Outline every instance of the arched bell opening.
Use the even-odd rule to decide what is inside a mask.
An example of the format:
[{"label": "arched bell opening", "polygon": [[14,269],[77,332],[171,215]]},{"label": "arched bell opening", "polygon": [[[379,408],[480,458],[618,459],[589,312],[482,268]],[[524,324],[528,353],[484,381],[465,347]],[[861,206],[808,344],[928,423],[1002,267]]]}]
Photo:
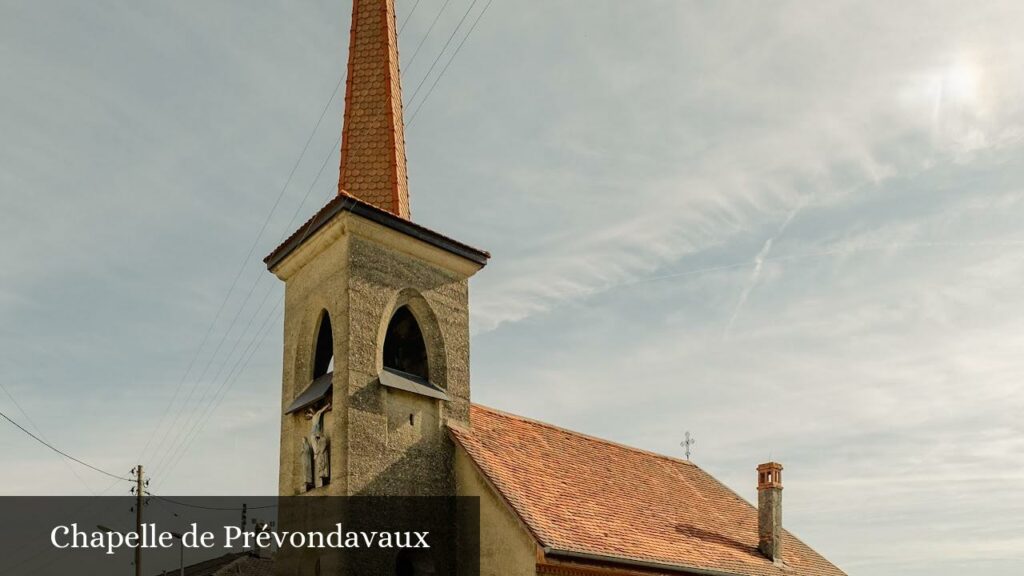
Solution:
[{"label": "arched bell opening", "polygon": [[384,385],[442,400],[450,399],[444,390],[445,376],[444,348],[440,332],[433,314],[425,300],[419,295],[411,291],[405,291],[399,295],[393,312],[387,322],[380,350],[381,362],[380,382]]},{"label": "arched bell opening", "polygon": [[321,376],[333,371],[334,352],[333,335],[331,321],[328,313],[325,309],[321,314],[320,324],[315,342],[312,379],[314,380]]},{"label": "arched bell opening", "polygon": [[395,370],[419,377],[425,380],[430,380],[429,364],[426,343],[416,318],[407,306],[402,306],[395,312],[390,321],[386,332],[383,350],[383,367]]}]

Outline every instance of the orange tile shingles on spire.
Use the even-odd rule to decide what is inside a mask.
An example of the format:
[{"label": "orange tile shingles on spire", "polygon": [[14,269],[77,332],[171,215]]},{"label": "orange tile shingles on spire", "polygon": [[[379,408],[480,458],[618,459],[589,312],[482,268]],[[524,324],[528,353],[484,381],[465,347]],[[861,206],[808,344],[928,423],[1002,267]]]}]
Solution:
[{"label": "orange tile shingles on spire", "polygon": [[403,218],[410,219],[401,87],[400,80],[394,0],[353,0],[345,110],[342,142],[339,194],[350,195]]},{"label": "orange tile shingles on spire", "polygon": [[785,566],[777,565],[758,551],[758,510],[692,463],[617,444],[473,404],[469,428],[450,426],[450,433],[543,547],[635,563],[677,568],[669,572],[708,572],[749,576],[841,576],[845,573],[783,529]]}]

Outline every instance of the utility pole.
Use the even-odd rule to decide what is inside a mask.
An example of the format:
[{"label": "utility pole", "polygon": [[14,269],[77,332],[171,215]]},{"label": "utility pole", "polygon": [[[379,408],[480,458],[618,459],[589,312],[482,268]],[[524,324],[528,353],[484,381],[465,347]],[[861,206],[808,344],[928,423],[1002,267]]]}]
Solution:
[{"label": "utility pole", "polygon": [[[136,477],[136,533],[142,535],[142,509],[144,502],[143,496],[144,494],[144,476],[143,467],[140,463],[134,470]],[[142,554],[141,539],[135,549],[134,557],[135,569],[135,576],[142,576],[141,553]]]}]

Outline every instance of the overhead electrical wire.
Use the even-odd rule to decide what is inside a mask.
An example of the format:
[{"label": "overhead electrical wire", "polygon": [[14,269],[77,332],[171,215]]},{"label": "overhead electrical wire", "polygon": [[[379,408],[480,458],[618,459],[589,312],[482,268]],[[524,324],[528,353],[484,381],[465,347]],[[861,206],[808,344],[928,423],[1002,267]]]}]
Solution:
[{"label": "overhead electrical wire", "polygon": [[[187,453],[187,449],[199,436],[212,414],[217,410],[232,387],[240,377],[266,338],[269,334],[270,320],[276,318],[280,320],[284,301],[282,296],[258,329],[249,344],[235,362],[228,374],[213,396],[214,400],[208,405],[207,409],[195,422],[184,438],[174,455],[167,459],[161,476],[168,477]],[[301,240],[306,238],[312,229],[307,229]],[[264,299],[271,293],[269,291]]]},{"label": "overhead electrical wire", "polygon": [[[272,207],[247,252],[227,292],[187,368],[179,381],[171,400],[167,405],[157,425],[154,429],[139,456],[140,461],[151,446],[153,439],[157,436],[171,409],[180,394],[182,388],[201,354],[242,275],[283,197],[306,153],[329,108],[336,98],[346,75],[342,74],[305,143],[299,156],[293,165]],[[167,436],[174,427],[174,424],[168,426],[163,436],[156,446],[160,448],[166,440]],[[225,333],[224,338],[229,334],[233,325]],[[176,423],[180,415],[180,410],[175,418]],[[182,409],[187,405],[187,401],[182,404]],[[191,389],[198,385],[198,380]],[[244,308],[245,302],[240,308]]]},{"label": "overhead electrical wire", "polygon": [[[234,325],[245,306],[248,302],[252,295],[255,289],[262,279],[264,277],[262,276],[257,277],[250,289],[243,304],[239,309],[228,330],[225,334],[214,353],[209,359],[206,366],[203,371],[203,372],[191,389],[188,396],[183,404],[179,408],[174,420],[175,420],[175,426],[179,420],[184,412],[186,406],[190,403],[191,399],[194,394],[195,388],[203,379],[209,367],[219,352],[221,346],[224,340],[228,335],[234,327]],[[169,460],[168,455],[175,452],[174,446],[182,442],[184,437],[191,432],[191,427],[188,432],[183,433],[179,431],[175,436],[175,439],[171,440],[169,446],[171,449],[162,451],[163,455],[158,462],[161,467]],[[302,155],[300,155],[300,161],[305,152],[308,147],[309,141],[315,133],[317,129],[322,121],[324,115],[336,96],[341,85],[344,80],[344,74],[339,81],[331,98],[326,106],[322,112],[317,124],[314,128],[313,133],[307,141],[307,146],[303,150]],[[286,228],[290,230],[291,222],[294,222],[306,200],[309,194],[312,190],[313,186],[311,186],[306,195],[300,203],[297,209],[295,214],[293,214],[291,221]],[[232,348],[232,352],[229,352],[228,357],[229,359],[237,347],[237,343],[243,339],[245,334],[248,332],[248,327],[252,325],[253,320],[254,319],[250,319],[246,329],[239,336],[239,340],[236,341],[236,345]],[[321,166],[320,170],[317,175],[314,181],[314,185],[319,179],[322,172],[326,165],[326,164],[330,157],[329,155]],[[184,426],[178,429],[182,430],[189,426],[190,418],[186,418]],[[254,314],[253,318],[259,313],[263,306],[263,302],[257,307],[257,310]],[[166,431],[164,437],[158,445],[159,446],[166,444],[166,440],[167,432]],[[411,17],[412,13],[411,11],[408,17],[407,15],[405,22],[403,24],[402,29],[404,29],[405,23],[406,25]],[[251,258],[253,251],[251,248],[247,258]],[[202,406],[202,399],[206,397],[204,395],[197,404]],[[232,291],[237,281],[237,276],[235,281],[232,285]],[[336,142],[334,149],[336,149],[340,140],[340,135],[337,144]],[[168,427],[168,433],[170,429],[176,427],[173,425]],[[227,362],[222,367],[222,369],[218,373],[222,372],[223,367],[227,365]],[[330,155],[334,153],[333,149]],[[412,9],[415,10],[416,6]],[[401,31],[400,29],[399,33],[400,35]],[[218,312],[219,317],[220,312]],[[290,182],[290,176],[289,179]],[[275,206],[276,209],[276,203]],[[230,290],[229,293],[230,296]],[[190,368],[191,371],[191,365]]]},{"label": "overhead electrical wire", "polygon": [[147,492],[146,495],[155,499],[179,506],[198,509],[214,511],[228,511],[239,512],[243,510],[256,510],[277,508],[278,504],[255,506],[246,506],[245,508],[225,507],[207,506],[187,503],[179,501]]},{"label": "overhead electrical wire", "polygon": [[479,23],[483,16],[487,11],[493,2],[493,0],[489,0],[477,17],[467,33],[463,38],[444,67],[431,86],[427,94],[423,97],[410,118],[406,123],[406,128],[410,127],[421,109],[436,87],[464,45]]},{"label": "overhead electrical wire", "polygon": [[[185,425],[179,430],[188,430],[177,434],[178,440],[173,440],[170,445],[170,450],[164,451],[164,457],[158,462],[158,467],[163,467],[162,476],[166,477],[179,463],[186,453],[187,449],[198,436],[208,419],[221,403],[230,388],[239,377],[253,357],[255,352],[265,339],[269,332],[263,332],[264,327],[274,315],[273,310],[253,337],[248,346],[244,348],[218,389],[213,394],[213,400],[197,419],[186,418]],[[440,73],[435,79],[427,93],[421,100],[409,122],[411,123],[448,69],[494,0],[489,0],[477,16],[466,35],[462,39]],[[434,69],[472,11],[478,0],[473,0],[448,39],[410,99],[410,105]],[[246,298],[221,341],[216,352],[212,355],[203,371],[203,376],[198,379],[196,385],[201,382],[211,364],[219,351],[222,344],[234,327],[241,312],[245,307],[262,277],[258,277],[252,286]],[[405,66],[410,66],[415,59],[450,2],[446,0],[439,10],[426,33],[420,41],[412,56]],[[231,358],[256,318],[262,309],[271,291],[268,291],[263,298],[241,334],[226,358]],[[418,0],[404,20],[399,30],[400,35],[411,18],[413,13],[418,6]],[[326,110],[335,97],[342,81],[339,80],[338,86],[317,123],[318,128]],[[326,165],[326,159],[310,189],[314,187]],[[226,362],[217,373],[216,381],[228,362]],[[201,406],[206,397],[205,393],[197,404]],[[179,412],[180,414],[190,400],[186,400]],[[252,248],[247,258],[252,256]],[[305,197],[299,208],[305,203]],[[304,147],[303,155],[307,152]],[[190,399],[193,392],[190,392]]]},{"label": "overhead electrical wire", "polygon": [[166,457],[156,464],[157,475],[166,479],[177,466],[204,427],[206,421],[219,406],[223,400],[222,389],[226,393],[238,378],[268,334],[269,330],[264,331],[280,307],[283,298],[271,311],[270,315],[266,317],[257,332],[236,361],[228,375],[217,389],[215,393],[215,398],[182,436],[178,445],[168,452]]},{"label": "overhead electrical wire", "polygon": [[411,58],[406,63],[400,76],[400,77],[404,77],[405,73],[415,60],[427,39],[430,35],[451,0],[445,0],[444,4],[443,4],[429,27],[427,31],[421,39]]},{"label": "overhead electrical wire", "polygon": [[[22,407],[13,395],[1,381],[0,387],[13,404],[25,419],[25,420],[44,441],[45,436],[39,427]],[[91,495],[97,495],[92,488],[79,474],[71,464],[65,459],[61,457],[61,461],[76,478],[86,489]]]},{"label": "overhead electrical wire", "polygon": [[[244,349],[227,375],[213,395],[213,400],[195,421],[182,438],[181,443],[173,454],[160,464],[166,468],[162,474],[166,478],[184,456],[188,448],[196,439],[208,420],[223,401],[224,397],[240,376],[270,331],[264,331],[270,319],[274,317],[276,311],[283,303],[283,296],[258,329],[248,347]],[[302,203],[296,211],[286,230],[290,230],[301,209],[309,195],[316,186],[328,162],[335,154],[340,143],[340,136],[322,164]],[[272,292],[272,287],[264,296],[259,309],[249,321],[250,326]],[[305,239],[311,232],[311,228],[306,230],[301,240]],[[331,197],[336,194],[332,191]]]},{"label": "overhead electrical wire", "polygon": [[420,82],[409,98],[409,102],[414,101],[419,91],[431,74],[450,44],[478,1],[479,0],[473,0],[468,7],[456,26],[452,31],[443,47],[438,53],[428,70],[424,75]]},{"label": "overhead electrical wire", "polygon": [[[165,445],[171,432],[176,426],[193,395],[196,388],[202,380],[227,337],[232,331],[242,311],[250,299],[261,277],[254,283],[214,352],[208,360],[201,377],[197,379],[191,388],[188,396],[181,404],[175,416],[174,421],[164,428],[168,416],[180,396],[185,383],[195,367],[197,362],[210,338],[234,291],[247,265],[251,259],[273,216],[280,204],[298,168],[306,154],[313,139],[324,119],[328,110],[336,98],[345,77],[343,74],[335,86],[329,101],[325,105],[305,143],[299,156],[293,165],[271,209],[242,261],[223,300],[220,305],[176,387],[171,399],[167,404],[157,424],[149,436],[139,455],[139,461],[143,458],[150,448],[154,446],[158,450]],[[35,425],[6,388],[0,386],[30,424],[39,431],[39,435],[33,433],[0,411],[1,416],[36,441],[63,457],[76,463],[120,481],[134,482],[134,479],[120,476],[94,466],[75,457],[57,448],[45,440],[39,428]],[[218,398],[220,392],[228,382],[233,383],[247,366],[255,351],[269,333],[262,330],[270,318],[274,317],[273,310],[256,333],[248,348],[243,351],[223,382],[214,394],[215,402],[214,406],[218,406],[226,393]],[[177,450],[164,451],[165,459],[167,454],[178,452],[177,459],[172,461],[176,465],[181,457],[181,453],[195,438],[194,434],[200,422],[204,421],[216,408],[212,408],[204,412],[202,417],[195,421],[190,429],[180,438],[184,440],[172,440],[169,448],[173,448],[177,444],[181,443]],[[452,41],[478,0],[473,1],[455,28],[410,99],[412,101]],[[432,22],[425,35],[421,39],[407,65],[412,64],[450,2],[446,0]],[[402,33],[420,4],[418,0],[403,21],[397,33]],[[463,39],[439,76],[438,81],[444,73],[467,38]],[[266,299],[264,299],[242,333],[246,333],[261,309]],[[68,468],[91,493],[92,490],[77,473],[73,468]],[[228,356],[232,356],[242,338],[241,334]],[[487,7],[486,5],[470,30],[470,35]],[[326,165],[326,160],[317,175],[314,187]],[[164,432],[155,446],[153,442],[159,434],[162,428]],[[297,214],[308,197],[309,191],[296,211]],[[239,369],[235,370],[242,358],[246,359]],[[426,97],[432,92],[437,83],[436,79]],[[218,373],[222,373],[226,362]],[[258,342],[254,349],[253,342]],[[161,459],[160,465],[166,463]],[[337,148],[337,143],[332,151]],[[262,336],[257,339],[262,331]],[[296,219],[294,214],[292,220]]]},{"label": "overhead electrical wire", "polygon": [[[175,393],[160,419],[159,423],[140,454],[139,461],[149,448],[154,438],[161,428],[171,408],[176,401],[185,382],[223,311],[245,267],[254,252],[256,246],[272,216],[283,196],[284,192],[291,181],[327,111],[335,99],[345,78],[344,73],[339,80],[329,100],[322,111],[288,177],[273,207],[264,224],[249,250],[213,320],[202,340],[185,373],[176,388]],[[404,19],[398,34],[402,33],[419,4],[421,0],[417,0],[409,14]],[[170,424],[157,446],[159,447],[166,442],[166,437],[174,426]],[[176,413],[175,420],[180,419],[180,415],[188,401],[187,399]],[[249,297],[251,297],[251,292],[263,277],[259,276],[250,291]],[[210,363],[215,358],[216,352],[210,357]],[[201,378],[193,385],[193,389],[198,384]],[[300,204],[300,208],[305,202],[305,197]],[[240,309],[248,302],[248,297]],[[232,325],[224,337],[231,331]]]},{"label": "overhead electrical wire", "polygon": [[[195,423],[185,435],[184,439],[172,457],[168,458],[166,462],[160,464],[166,466],[166,469],[162,475],[166,477],[177,465],[183,457],[187,448],[195,439],[209,417],[213,413],[223,400],[226,395],[226,391],[220,396],[220,388],[214,393],[215,403],[211,405]],[[411,123],[423,105],[430,96],[454,60],[489,8],[494,0],[490,0],[478,14],[473,23],[452,54],[424,97],[420,102],[409,121],[407,125]],[[266,337],[266,332],[257,340],[250,341],[250,347],[243,351],[235,365],[237,366],[241,359],[246,356],[246,351],[251,351],[238,371],[233,367],[228,376],[221,384],[221,388],[232,386],[239,376],[241,372],[248,364],[256,350]],[[477,0],[473,0],[463,17],[442,49],[431,68],[432,69],[444,52],[471,11]],[[435,19],[427,33],[421,41],[419,46],[413,56],[414,59],[425,39],[433,29],[444,10],[450,0],[445,2]],[[263,327],[256,331],[258,336]],[[321,172],[326,164],[321,166]],[[317,181],[321,175],[318,172]],[[414,91],[414,97],[419,88],[418,86],[417,91]],[[259,309],[262,309],[262,303],[261,305]],[[410,63],[413,61],[410,58]],[[267,325],[265,320],[264,325]]]},{"label": "overhead electrical wire", "polygon": [[412,17],[419,5],[421,0],[416,0],[416,1],[409,13],[404,19],[399,29],[398,34],[400,35],[404,30],[406,26],[412,18]]},{"label": "overhead electrical wire", "polygon": [[[189,428],[172,443],[162,459],[158,462],[158,466],[162,466],[172,461],[175,453],[191,443],[189,436],[195,429],[199,421],[211,414],[213,403],[207,404],[203,401],[208,397],[205,392],[198,403],[199,406],[207,406],[206,410],[201,412],[194,421],[192,418],[186,419],[183,429]],[[331,148],[321,164],[316,176],[285,228],[285,232],[280,241],[284,240],[318,182],[330,159],[335,157],[341,138],[339,134],[339,137]],[[267,291],[242,333],[243,335],[248,333],[249,329],[275,289],[271,287]],[[214,401],[219,405],[218,394],[231,376],[231,370],[219,388],[213,394]],[[241,335],[227,356],[229,360],[233,355],[242,339]],[[230,362],[226,361],[213,379],[215,381],[219,380],[221,372]],[[245,349],[239,359],[243,358],[248,349]],[[255,334],[259,335],[259,329]]]},{"label": "overhead electrical wire", "polygon": [[95,471],[116,479],[131,482],[136,481],[130,478],[119,476],[90,464],[79,459],[57,448],[25,428],[0,410],[0,417],[2,417],[39,443],[53,451],[68,459]]}]

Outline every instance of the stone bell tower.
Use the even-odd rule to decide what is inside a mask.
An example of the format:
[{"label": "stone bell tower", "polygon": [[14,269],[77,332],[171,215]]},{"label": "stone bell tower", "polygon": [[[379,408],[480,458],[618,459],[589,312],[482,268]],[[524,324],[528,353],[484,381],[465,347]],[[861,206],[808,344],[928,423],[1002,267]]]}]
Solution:
[{"label": "stone bell tower", "polygon": [[445,422],[468,424],[470,402],[468,279],[486,264],[489,255],[410,221],[394,0],[353,0],[353,7],[338,195],[265,259],[268,269],[285,283],[285,303],[279,495],[454,495],[453,446],[444,431]]}]

